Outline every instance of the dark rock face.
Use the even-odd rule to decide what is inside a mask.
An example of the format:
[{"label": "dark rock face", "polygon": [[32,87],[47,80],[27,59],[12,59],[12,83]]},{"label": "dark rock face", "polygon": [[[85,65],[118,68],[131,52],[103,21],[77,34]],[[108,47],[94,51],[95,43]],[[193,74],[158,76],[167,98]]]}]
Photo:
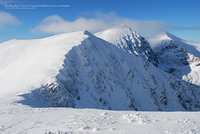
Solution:
[{"label": "dark rock face", "polygon": [[119,48],[127,52],[133,54],[137,54],[135,55],[140,56],[148,61],[149,61],[155,65],[156,67],[158,62],[157,59],[157,58],[149,43],[139,34],[131,29],[130,27],[124,25],[120,25],[120,26],[115,27],[104,31],[104,32],[97,33],[97,36],[113,44]]},{"label": "dark rock face", "polygon": [[172,40],[168,40],[168,41],[163,42],[163,45],[162,46],[158,46],[157,49],[155,46],[155,54],[156,54],[158,58],[158,62],[162,64],[164,64],[168,66],[182,66],[189,65],[189,62],[187,60],[189,56],[188,55],[186,50],[179,44]]}]

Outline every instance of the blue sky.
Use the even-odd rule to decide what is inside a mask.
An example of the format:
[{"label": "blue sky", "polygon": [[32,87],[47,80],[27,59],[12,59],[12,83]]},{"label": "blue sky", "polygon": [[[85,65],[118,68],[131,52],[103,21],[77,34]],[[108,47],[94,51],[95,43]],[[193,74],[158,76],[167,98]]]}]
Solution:
[{"label": "blue sky", "polygon": [[[122,23],[129,26],[134,30],[144,36],[150,35],[162,30],[167,31],[179,37],[188,41],[200,42],[200,0],[33,0],[0,0],[0,43],[12,39],[35,39],[65,32],[70,32],[82,30],[88,30],[93,33],[97,32]],[[27,9],[22,9],[26,7]]]}]

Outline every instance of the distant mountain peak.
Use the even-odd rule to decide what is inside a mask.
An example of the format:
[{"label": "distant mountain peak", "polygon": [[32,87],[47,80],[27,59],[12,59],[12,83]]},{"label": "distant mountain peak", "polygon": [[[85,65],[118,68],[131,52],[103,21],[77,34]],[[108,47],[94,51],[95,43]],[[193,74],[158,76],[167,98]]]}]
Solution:
[{"label": "distant mountain peak", "polygon": [[161,31],[147,38],[149,42],[150,41],[151,42],[152,41],[167,40],[175,40],[178,41],[176,40],[183,41],[183,39],[177,37],[170,33],[166,31]]},{"label": "distant mountain peak", "polygon": [[129,53],[139,55],[145,59],[152,62],[153,64],[157,66],[156,61],[156,57],[155,57],[153,52],[149,44],[141,35],[134,31],[129,27],[125,25],[121,24],[123,25],[119,25],[106,30],[95,34],[97,36],[107,41],[121,49]]},{"label": "distant mountain peak", "polygon": [[200,60],[200,53],[196,48],[196,47],[185,41],[165,31],[163,31],[158,33],[147,38],[146,38],[151,45],[152,48],[158,60],[158,64],[159,68],[166,72],[167,72],[176,76],[179,78],[195,84],[200,85],[199,78],[199,67],[195,65],[198,65]]},{"label": "distant mountain peak", "polygon": [[149,37],[149,39],[157,41],[155,40],[171,40],[171,37],[170,39],[171,34],[169,32],[165,31],[160,31],[162,32],[159,32]]},{"label": "distant mountain peak", "polygon": [[166,35],[172,35],[168,32],[166,31],[162,31],[159,33],[162,33]]},{"label": "distant mountain peak", "polygon": [[[113,27],[109,29],[106,30],[115,30],[113,29],[117,30],[126,31],[127,32],[128,31],[132,31],[133,33],[133,31],[129,26],[122,24],[120,25],[118,25]],[[135,31],[134,30],[134,32],[135,32]]]},{"label": "distant mountain peak", "polygon": [[120,24],[120,25],[115,26],[108,29],[106,30],[112,29],[123,28],[127,28],[131,30],[132,30],[130,27],[124,24]]},{"label": "distant mountain peak", "polygon": [[106,37],[107,35],[112,35],[113,38],[121,37],[126,35],[130,35],[138,37],[140,37],[140,35],[136,32],[132,30],[129,26],[122,24],[120,25],[118,25],[110,28],[101,32],[96,33],[97,37],[99,35],[103,36],[105,35],[104,39],[105,38],[110,38],[110,36],[108,37]]}]

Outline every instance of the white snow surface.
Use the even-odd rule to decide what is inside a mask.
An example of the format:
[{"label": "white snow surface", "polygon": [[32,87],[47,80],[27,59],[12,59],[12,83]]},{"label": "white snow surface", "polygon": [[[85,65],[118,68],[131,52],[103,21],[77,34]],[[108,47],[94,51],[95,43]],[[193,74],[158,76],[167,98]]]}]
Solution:
[{"label": "white snow surface", "polygon": [[148,111],[150,112],[132,111],[115,111],[109,110],[87,109],[60,108],[48,108],[34,107],[26,106],[16,102],[24,99],[19,96],[13,95],[8,95],[0,99],[0,134],[36,134],[34,133],[43,134],[52,134],[83,133],[101,133],[114,134],[118,133],[129,134],[162,134],[200,134],[200,112],[156,112]]},{"label": "white snow surface", "polygon": [[[186,110],[193,111],[199,110],[200,95],[198,86],[183,81],[174,76],[164,72],[156,67],[145,59],[145,57],[121,50],[113,44],[96,37],[87,31],[79,31],[81,32],[67,33],[41,39],[33,40],[13,40],[0,44],[0,134],[15,133],[47,133],[64,133],[142,133],[150,133],[154,134],[165,133],[169,134],[174,133],[200,133],[200,112],[185,112]],[[169,112],[157,112],[158,110],[167,111]],[[65,108],[59,108],[54,106],[59,106]],[[109,110],[100,110],[102,109],[111,109]],[[131,110],[140,110],[138,111],[129,111]]]},{"label": "white snow surface", "polygon": [[[165,31],[162,32],[158,33],[147,38],[146,38],[150,44],[155,53],[157,54],[160,59],[159,66],[162,70],[169,72],[170,72],[180,78],[187,81],[200,86],[200,43],[194,43],[186,41],[175,36]],[[168,70],[173,70],[173,73],[172,71]]]},{"label": "white snow surface", "polygon": [[50,83],[55,81],[55,77],[59,72],[62,67],[63,62],[65,58],[65,54],[73,47],[80,44],[83,39],[87,37],[87,35],[83,35],[84,31],[80,31],[82,32],[68,33],[62,34],[54,36],[41,39],[31,40],[13,40],[0,44],[0,78],[1,82],[0,87],[1,91],[0,95],[3,95],[7,93],[11,93],[15,92],[15,93],[23,91],[27,91],[27,89],[34,89],[39,88],[42,84]]}]

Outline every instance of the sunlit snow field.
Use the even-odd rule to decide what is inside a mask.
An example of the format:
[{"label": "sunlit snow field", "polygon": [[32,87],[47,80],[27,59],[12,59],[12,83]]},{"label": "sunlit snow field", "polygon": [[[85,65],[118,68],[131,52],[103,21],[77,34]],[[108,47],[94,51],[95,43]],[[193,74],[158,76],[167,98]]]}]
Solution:
[{"label": "sunlit snow field", "polygon": [[0,133],[4,134],[11,133],[21,134],[26,133],[31,134],[38,133],[55,133],[53,134],[66,133],[119,133],[152,134],[158,134],[162,133],[171,134],[179,133],[180,134],[184,133],[189,134],[200,134],[200,112],[169,112],[135,111],[115,111],[109,110],[87,109],[60,108],[50,108],[32,107],[24,105],[18,102],[24,98],[22,97],[13,95],[9,95],[0,98]]}]

